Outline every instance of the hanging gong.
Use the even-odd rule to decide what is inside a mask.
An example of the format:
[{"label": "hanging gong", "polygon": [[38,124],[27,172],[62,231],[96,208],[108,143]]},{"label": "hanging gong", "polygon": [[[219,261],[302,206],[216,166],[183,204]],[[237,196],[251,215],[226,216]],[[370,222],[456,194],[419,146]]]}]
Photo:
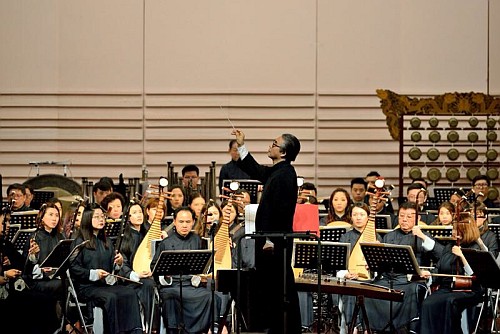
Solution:
[{"label": "hanging gong", "polygon": [[453,118],[450,118],[448,122],[450,127],[452,128],[456,128],[458,124],[458,120],[456,118],[452,117]]},{"label": "hanging gong", "polygon": [[469,125],[474,128],[478,125],[479,121],[476,117],[471,117],[469,120]]},{"label": "hanging gong", "polygon": [[416,167],[412,167],[409,172],[409,177],[413,180],[417,179],[422,177],[422,173],[420,169],[421,168]]},{"label": "hanging gong", "polygon": [[491,180],[496,180],[498,178],[499,174],[498,170],[495,168],[489,168],[486,173],[487,177]]},{"label": "hanging gong", "polygon": [[421,133],[417,131],[414,131],[411,135],[411,140],[414,142],[419,142],[421,139]]},{"label": "hanging gong", "polygon": [[409,154],[409,155],[412,160],[418,160],[421,156],[421,151],[418,147],[414,147],[410,149]]},{"label": "hanging gong", "polygon": [[434,128],[435,127],[437,127],[439,123],[439,120],[435,117],[433,117],[429,119],[429,125]]},{"label": "hanging gong", "polygon": [[489,161],[491,161],[495,160],[498,156],[498,152],[496,150],[492,149],[488,149],[486,153],[486,156]]},{"label": "hanging gong", "polygon": [[441,136],[439,132],[434,130],[429,133],[429,140],[434,143],[438,142],[441,138]]},{"label": "hanging gong", "polygon": [[428,159],[432,161],[436,161],[439,157],[440,156],[440,152],[435,148],[431,148],[427,151],[427,155]]},{"label": "hanging gong", "polygon": [[437,182],[441,177],[441,173],[439,169],[432,167],[434,168],[430,168],[427,173],[427,177],[430,181],[435,182]]},{"label": "hanging gong", "polygon": [[493,201],[497,199],[499,195],[498,189],[494,187],[490,187],[488,190],[487,195],[488,198]]},{"label": "hanging gong", "polygon": [[490,129],[494,128],[496,121],[494,118],[488,118],[486,122],[487,128]]},{"label": "hanging gong", "polygon": [[490,131],[487,133],[487,137],[488,141],[495,141],[497,139],[497,135],[496,132],[492,131]]},{"label": "hanging gong", "polygon": [[478,157],[478,152],[474,149],[470,149],[466,151],[466,156],[469,161],[475,161]]},{"label": "hanging gong", "polygon": [[477,176],[480,175],[480,172],[478,168],[474,167],[468,169],[466,174],[468,179],[471,181]]},{"label": "hanging gong", "polygon": [[447,138],[449,142],[454,143],[458,141],[459,139],[459,134],[457,133],[458,132],[453,130],[448,133]]},{"label": "hanging gong", "polygon": [[472,143],[474,143],[478,141],[478,134],[475,132],[470,132],[468,135],[468,141]]},{"label": "hanging gong", "polygon": [[459,156],[460,155],[458,150],[454,148],[452,148],[448,150],[447,155],[448,159],[452,160],[453,161],[457,160]]},{"label": "hanging gong", "polygon": [[420,118],[416,117],[413,117],[410,121],[411,128],[415,129],[419,128],[419,127],[421,123],[421,122]]},{"label": "hanging gong", "polygon": [[458,169],[454,167],[452,167],[448,169],[446,173],[446,177],[450,182],[454,182],[458,180],[460,177],[460,173]]}]

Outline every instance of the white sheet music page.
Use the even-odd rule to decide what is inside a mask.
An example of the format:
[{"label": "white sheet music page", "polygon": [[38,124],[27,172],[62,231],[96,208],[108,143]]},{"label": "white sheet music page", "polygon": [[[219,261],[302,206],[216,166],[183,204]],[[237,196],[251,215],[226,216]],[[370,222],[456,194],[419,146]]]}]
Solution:
[{"label": "white sheet music page", "polygon": [[255,223],[256,212],[258,207],[258,204],[250,204],[245,207],[245,234],[248,234],[255,233],[256,230]]}]

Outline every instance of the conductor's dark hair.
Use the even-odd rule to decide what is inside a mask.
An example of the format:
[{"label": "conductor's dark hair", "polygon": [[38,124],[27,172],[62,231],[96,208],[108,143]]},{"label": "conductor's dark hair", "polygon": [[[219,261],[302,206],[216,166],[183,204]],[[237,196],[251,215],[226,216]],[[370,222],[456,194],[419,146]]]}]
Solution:
[{"label": "conductor's dark hair", "polygon": [[283,143],[280,147],[280,151],[285,154],[285,160],[290,162],[295,160],[300,151],[301,147],[300,141],[293,135],[292,134],[284,133],[286,134],[282,134]]}]

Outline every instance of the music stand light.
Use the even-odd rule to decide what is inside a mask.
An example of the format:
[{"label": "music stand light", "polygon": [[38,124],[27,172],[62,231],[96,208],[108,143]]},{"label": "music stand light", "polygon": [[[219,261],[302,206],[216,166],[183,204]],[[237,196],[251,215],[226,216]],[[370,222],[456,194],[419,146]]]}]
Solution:
[{"label": "music stand light", "polygon": [[211,262],[212,250],[166,250],[161,252],[160,256],[155,264],[152,272],[153,276],[170,276],[179,275],[180,286],[179,291],[181,321],[179,325],[181,331],[185,331],[184,326],[184,317],[182,289],[182,279],[183,275],[197,275],[205,273],[210,266]]},{"label": "music stand light", "polygon": [[[411,274],[421,276],[421,271],[411,246],[407,245],[399,245],[379,243],[360,243],[363,254],[370,270],[380,273],[384,272],[389,273],[388,275],[391,291],[393,288],[394,274]],[[393,316],[392,312],[393,302],[391,299],[390,304],[390,312],[389,323],[383,328],[382,333],[387,328],[392,332],[396,332],[393,322]]]},{"label": "music stand light", "polygon": [[347,232],[347,228],[345,227],[320,226],[319,228],[320,234],[320,240],[323,241],[339,242],[341,236]]}]

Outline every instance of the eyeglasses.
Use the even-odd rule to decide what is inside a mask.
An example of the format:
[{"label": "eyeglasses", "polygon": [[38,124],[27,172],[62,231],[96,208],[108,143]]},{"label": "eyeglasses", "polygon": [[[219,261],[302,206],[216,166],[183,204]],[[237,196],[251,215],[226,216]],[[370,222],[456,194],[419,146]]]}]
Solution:
[{"label": "eyeglasses", "polygon": [[278,144],[276,141],[273,141],[272,146],[270,146],[274,148],[275,147],[279,148],[281,146],[279,145]]},{"label": "eyeglasses", "polygon": [[479,184],[475,184],[474,186],[480,188],[484,187],[488,187],[488,184],[486,183],[477,183]]},{"label": "eyeglasses", "polygon": [[17,199],[23,197],[23,194],[21,193],[17,193],[9,195],[13,198]]}]

